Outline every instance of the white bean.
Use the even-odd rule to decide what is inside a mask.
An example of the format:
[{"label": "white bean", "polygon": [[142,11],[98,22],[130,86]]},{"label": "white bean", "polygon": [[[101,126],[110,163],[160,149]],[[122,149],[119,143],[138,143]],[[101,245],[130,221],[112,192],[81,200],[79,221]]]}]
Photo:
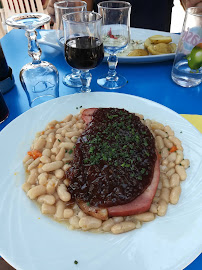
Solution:
[{"label": "white bean", "polygon": [[40,185],[46,185],[47,184],[48,174],[45,172],[41,173],[38,177],[38,180]]},{"label": "white bean", "polygon": [[182,146],[181,145],[181,141],[177,138],[174,136],[169,136],[169,140],[176,145],[176,146],[179,150],[183,150]]},{"label": "white bean", "polygon": [[79,136],[81,134],[77,131],[72,131],[70,132],[66,132],[65,135],[66,137],[71,138],[75,136]]},{"label": "white bean", "polygon": [[73,115],[71,114],[70,114],[66,116],[63,121],[66,122],[68,122],[72,119]]},{"label": "white bean", "polygon": [[51,160],[52,162],[56,161],[56,156],[55,155],[51,155]]},{"label": "white bean", "polygon": [[50,157],[51,156],[51,152],[50,149],[44,149],[42,153],[42,156],[45,156]]},{"label": "white bean", "polygon": [[63,203],[60,199],[58,202],[57,200],[56,207],[56,212],[54,216],[55,219],[60,220],[64,218],[64,212],[65,206],[64,201]]},{"label": "white bean", "polygon": [[56,169],[58,170],[54,170],[56,171],[54,172],[57,179],[62,179],[64,176],[65,172],[61,169]]},{"label": "white bean", "polygon": [[181,192],[181,187],[179,186],[175,186],[177,187],[172,188],[170,195],[170,203],[172,204],[176,204],[178,203]]},{"label": "white bean", "polygon": [[37,197],[46,193],[46,189],[45,187],[41,185],[38,185],[34,187],[29,190],[27,194],[30,199],[32,199],[32,200],[37,198]]},{"label": "white bean", "polygon": [[65,148],[61,147],[56,157],[56,160],[60,160],[60,161],[64,158],[65,154]]},{"label": "white bean", "polygon": [[79,229],[80,228],[79,223],[79,217],[75,216],[72,216],[69,220],[70,225],[74,228],[72,229]]},{"label": "white bean", "polygon": [[52,178],[52,179],[49,180],[47,184],[46,189],[48,194],[53,194],[54,193],[58,182],[57,179]]},{"label": "white bean", "polygon": [[64,142],[60,143],[59,147],[62,148],[68,149],[69,150],[73,148],[74,147],[74,143],[72,142]]},{"label": "white bean", "polygon": [[134,214],[135,219],[142,222],[148,222],[154,220],[155,216],[153,213],[149,212],[146,212],[141,214],[135,215]]},{"label": "white bean", "polygon": [[38,166],[40,162],[40,158],[39,157],[33,161],[28,167],[28,169],[29,171],[34,168]]},{"label": "white bean", "polygon": [[136,226],[134,222],[126,221],[119,223],[112,226],[111,231],[114,234],[118,234],[130,231],[131,230],[135,229]]},{"label": "white bean", "polygon": [[98,228],[102,225],[102,221],[101,220],[94,217],[88,216],[84,217],[82,217],[79,222],[79,225],[82,229],[83,230],[97,229]]},{"label": "white bean", "polygon": [[160,216],[164,216],[165,215],[167,211],[168,205],[166,202],[167,201],[161,200],[160,200],[158,204],[158,210],[157,214]]},{"label": "white bean", "polygon": [[174,168],[176,164],[173,162],[169,162],[169,164],[167,166],[169,169]]},{"label": "white bean", "polygon": [[183,181],[186,179],[187,175],[184,167],[179,165],[176,165],[175,170],[176,168],[176,171],[179,175],[180,176],[180,180]]},{"label": "white bean", "polygon": [[169,180],[166,175],[165,176],[162,180],[162,186],[165,188],[169,188],[170,186]]},{"label": "white bean", "polygon": [[56,211],[56,207],[53,205],[49,205],[45,203],[43,203],[41,209],[42,214],[54,215]]},{"label": "white bean", "polygon": [[161,150],[161,156],[163,159],[168,157],[169,153],[168,149],[165,147]]},{"label": "white bean", "polygon": [[53,162],[52,162],[48,164],[43,165],[42,169],[44,170],[42,171],[48,172],[53,171],[59,169],[63,166],[63,162],[61,161],[55,161]]},{"label": "white bean", "polygon": [[150,207],[149,211],[154,214],[157,214],[158,210],[157,209],[157,204],[152,203]]},{"label": "white bean", "polygon": [[180,182],[180,179],[179,174],[176,173],[172,175],[170,181],[170,187],[172,188],[178,186],[179,186]]},{"label": "white bean", "polygon": [[22,185],[22,189],[27,193],[31,188],[31,184],[26,182]]},{"label": "white bean", "polygon": [[172,168],[166,172],[167,177],[170,178],[175,172],[175,168]]},{"label": "white bean", "polygon": [[190,161],[187,159],[185,159],[181,161],[181,165],[186,169],[190,166]]},{"label": "white bean", "polygon": [[181,150],[177,150],[177,155],[175,163],[178,164],[180,164],[184,157],[183,152]]},{"label": "white bean", "polygon": [[71,218],[74,214],[73,210],[69,208],[65,208],[67,209],[64,209],[64,218],[67,219]]},{"label": "white bean", "polygon": [[170,190],[169,189],[164,187],[163,189],[162,187],[161,196],[160,194],[160,199],[161,199],[167,202],[168,204],[169,202]]},{"label": "white bean", "polygon": [[173,147],[173,144],[169,139],[165,138],[163,140],[166,147],[170,149],[171,148]]},{"label": "white bean", "polygon": [[23,163],[25,163],[32,158],[31,157],[30,155],[26,155],[24,159],[23,158]]},{"label": "white bean", "polygon": [[175,162],[177,155],[177,153],[176,152],[172,152],[172,154],[171,152],[167,158],[168,162]]},{"label": "white bean", "polygon": [[66,171],[72,166],[69,164],[65,164],[62,169],[65,171]]},{"label": "white bean", "polygon": [[30,174],[27,180],[28,183],[31,184],[31,185],[36,183],[38,175],[38,172],[37,171],[33,169]]},{"label": "white bean", "polygon": [[155,141],[156,139],[157,149],[160,150],[164,148],[164,144],[163,140],[161,136],[156,136]]},{"label": "white bean", "polygon": [[164,125],[158,122],[154,121],[151,123],[151,126],[152,130],[161,129],[159,130],[164,130]]},{"label": "white bean", "polygon": [[87,216],[86,215],[83,211],[79,211],[78,216],[80,219],[83,217]]},{"label": "white bean", "polygon": [[163,138],[165,138],[169,135],[165,134],[167,133],[159,129],[156,129],[154,132],[155,134],[161,136]]},{"label": "white bean", "polygon": [[52,149],[53,145],[53,143],[51,142],[47,142],[45,146],[46,149]]},{"label": "white bean", "polygon": [[113,217],[114,224],[115,223],[119,223],[125,220],[124,219],[123,217]]},{"label": "white bean", "polygon": [[50,163],[51,161],[51,159],[47,156],[43,156],[43,154],[40,158],[40,161],[45,164],[46,163]]},{"label": "white bean", "polygon": [[54,147],[51,149],[51,153],[57,155],[58,154],[60,149],[57,147],[52,146]]},{"label": "white bean", "polygon": [[44,147],[46,143],[46,140],[44,138],[40,137],[34,144],[34,149],[39,151],[43,151],[42,150]]},{"label": "white bean", "polygon": [[65,202],[67,202],[71,200],[71,195],[67,190],[65,185],[64,184],[60,184],[57,189],[58,195],[61,200]]},{"label": "white bean", "polygon": [[174,135],[174,131],[169,127],[171,126],[165,126],[164,130],[168,135],[173,136]]},{"label": "white bean", "polygon": [[50,129],[55,126],[58,122],[59,121],[53,120],[47,124],[46,129]]},{"label": "white bean", "polygon": [[38,197],[37,201],[41,204],[45,203],[46,204],[51,205],[55,204],[55,197],[53,195],[49,195],[45,194],[47,195],[42,195]]},{"label": "white bean", "polygon": [[102,223],[102,227],[103,231],[108,232],[109,232],[114,224],[115,224],[113,219],[111,218],[109,218],[109,219],[105,221]]}]

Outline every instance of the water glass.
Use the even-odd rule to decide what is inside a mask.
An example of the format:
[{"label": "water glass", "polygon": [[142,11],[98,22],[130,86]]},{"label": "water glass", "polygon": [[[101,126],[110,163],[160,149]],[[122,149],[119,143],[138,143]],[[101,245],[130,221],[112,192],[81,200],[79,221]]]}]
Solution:
[{"label": "water glass", "polygon": [[192,7],[187,9],[185,17],[182,31],[178,45],[174,62],[172,70],[171,76],[174,82],[181,86],[186,87],[193,87],[199,85],[202,81],[202,8],[198,7]]},{"label": "water glass", "polygon": [[116,69],[118,62],[118,58],[116,54],[124,50],[128,45],[130,41],[130,21],[131,5],[129,2],[121,1],[105,1],[98,4],[98,11],[100,15],[101,13],[102,19],[102,25],[101,29],[102,33],[102,38],[105,52],[109,54],[109,56],[107,60],[109,69],[107,74],[105,74],[98,78],[97,83],[102,87],[106,89],[110,89],[112,90],[117,89],[123,87],[127,83],[127,79],[121,75],[116,73]]}]

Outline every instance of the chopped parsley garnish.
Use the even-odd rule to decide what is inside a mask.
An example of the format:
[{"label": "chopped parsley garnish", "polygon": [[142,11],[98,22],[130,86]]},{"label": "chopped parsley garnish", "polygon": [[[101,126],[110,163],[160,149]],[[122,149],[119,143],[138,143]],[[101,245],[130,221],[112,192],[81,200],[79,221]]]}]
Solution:
[{"label": "chopped parsley garnish", "polygon": [[59,142],[62,142],[60,141],[62,140],[58,139]]},{"label": "chopped parsley garnish", "polygon": [[77,266],[78,262],[77,259],[76,261],[75,259],[74,264],[76,264]]},{"label": "chopped parsley garnish", "polygon": [[71,154],[73,153],[73,150],[71,148],[68,153]]}]

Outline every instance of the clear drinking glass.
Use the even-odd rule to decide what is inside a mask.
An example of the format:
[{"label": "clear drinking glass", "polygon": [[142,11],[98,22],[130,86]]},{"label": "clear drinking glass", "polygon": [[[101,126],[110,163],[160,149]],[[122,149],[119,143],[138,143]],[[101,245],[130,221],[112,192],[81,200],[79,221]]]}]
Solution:
[{"label": "clear drinking glass", "polygon": [[42,13],[22,13],[13,16],[7,19],[5,24],[18,28],[22,28],[26,30],[25,35],[28,39],[28,53],[31,58],[32,56],[32,62],[27,64],[21,69],[20,74],[20,80],[23,87],[27,95],[30,107],[36,106],[41,103],[52,99],[58,97],[59,93],[59,77],[57,69],[50,63],[45,61],[41,61],[40,57],[42,52],[37,41],[37,34],[36,29],[41,26],[50,21],[50,16]]},{"label": "clear drinking glass", "polygon": [[121,1],[106,1],[98,4],[98,11],[102,17],[102,36],[104,47],[106,53],[110,54],[107,60],[109,68],[108,74],[100,77],[96,82],[102,87],[108,89],[117,89],[123,87],[127,82],[126,78],[116,73],[116,68],[118,61],[117,53],[125,49],[130,41],[130,22],[131,4],[127,2]]},{"label": "clear drinking glass", "polygon": [[79,12],[68,14],[63,15],[64,34],[65,40],[65,58],[68,64],[72,67],[81,70],[81,74],[80,78],[82,83],[81,92],[91,92],[90,85],[92,77],[89,70],[94,68],[101,63],[104,57],[104,52],[102,40],[101,35],[101,20],[102,18],[100,14],[93,12],[89,12]]},{"label": "clear drinking glass", "polygon": [[[87,3],[83,1],[71,0],[67,0],[65,1],[56,2],[54,3],[55,15],[55,27],[57,35],[58,42],[60,46],[64,47],[64,35],[62,17],[65,13],[66,14],[74,12],[86,11],[87,9]],[[70,87],[81,87],[80,75],[80,71],[76,69],[72,68],[72,73],[64,76],[63,81],[64,84]]]},{"label": "clear drinking glass", "polygon": [[186,87],[193,87],[199,85],[202,81],[202,8],[190,7],[192,8],[187,9],[185,17],[182,31],[178,45],[174,62],[172,70],[171,76],[174,82],[181,86]]}]

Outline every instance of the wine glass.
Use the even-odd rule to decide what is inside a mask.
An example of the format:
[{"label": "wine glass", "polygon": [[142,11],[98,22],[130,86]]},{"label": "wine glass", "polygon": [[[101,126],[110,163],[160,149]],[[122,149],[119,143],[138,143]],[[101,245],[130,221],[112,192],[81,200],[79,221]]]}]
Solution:
[{"label": "wine glass", "polygon": [[107,75],[102,76],[98,78],[97,83],[102,87],[108,89],[117,89],[123,87],[127,82],[126,78],[116,73],[116,68],[118,61],[116,54],[124,50],[128,45],[130,41],[130,22],[131,4],[127,2],[121,1],[106,1],[98,4],[98,11],[102,16],[102,36],[104,47],[106,53],[110,54],[107,60],[108,62],[109,70]]},{"label": "wine glass", "polygon": [[18,28],[22,28],[26,30],[25,35],[28,39],[28,53],[31,58],[32,56],[32,62],[27,64],[21,69],[20,74],[20,80],[23,87],[27,95],[30,107],[33,107],[41,103],[52,99],[58,97],[59,91],[59,77],[57,69],[50,63],[45,61],[41,61],[40,57],[42,53],[41,49],[37,41],[37,34],[36,29],[41,26],[50,21],[50,16],[42,13],[21,13],[15,15],[11,17],[6,20],[6,24],[10,26]]},{"label": "wine glass", "polygon": [[[65,14],[75,12],[86,11],[87,9],[87,3],[83,1],[71,0],[66,0],[64,1],[56,2],[54,3],[55,15],[55,26],[58,42],[61,47],[64,48],[64,35],[62,17]],[[63,77],[63,82],[66,86],[73,87],[81,87],[80,75],[80,71],[76,69],[72,68],[72,73],[68,74]]]},{"label": "wine glass", "polygon": [[91,92],[90,85],[92,77],[89,71],[99,65],[102,61],[104,57],[104,52],[103,45],[101,37],[101,22],[102,18],[100,14],[93,12],[83,11],[85,12],[77,12],[63,15],[64,34],[65,40],[65,58],[68,64],[72,67],[81,70],[81,74],[80,78],[82,83],[81,92]]}]

